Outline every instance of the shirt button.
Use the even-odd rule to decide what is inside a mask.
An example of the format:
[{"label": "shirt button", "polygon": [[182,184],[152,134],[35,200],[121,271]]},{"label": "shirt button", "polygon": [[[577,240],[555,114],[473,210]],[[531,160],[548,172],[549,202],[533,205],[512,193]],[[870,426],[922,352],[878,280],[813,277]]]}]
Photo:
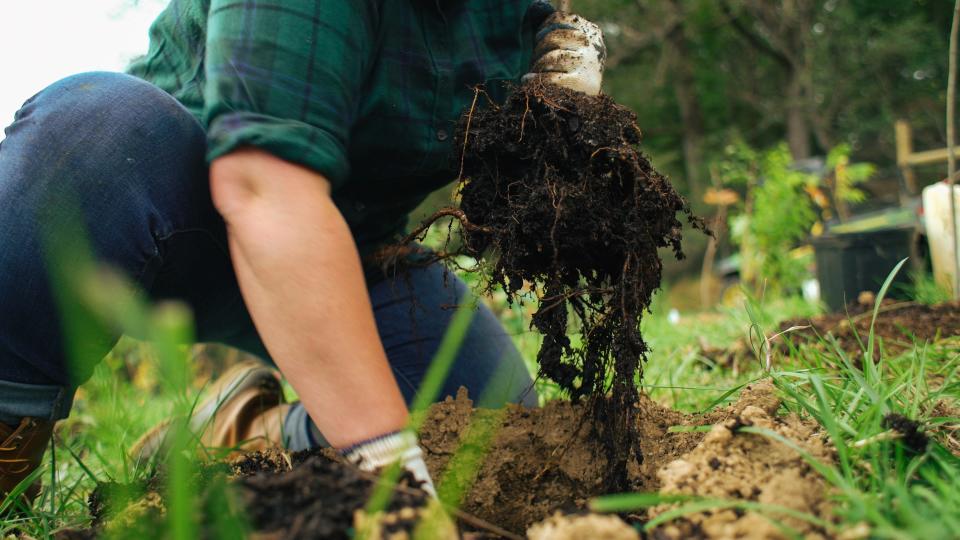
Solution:
[{"label": "shirt button", "polygon": [[442,142],[447,140],[449,136],[448,132],[444,129],[438,129],[436,132],[436,136],[438,140]]}]

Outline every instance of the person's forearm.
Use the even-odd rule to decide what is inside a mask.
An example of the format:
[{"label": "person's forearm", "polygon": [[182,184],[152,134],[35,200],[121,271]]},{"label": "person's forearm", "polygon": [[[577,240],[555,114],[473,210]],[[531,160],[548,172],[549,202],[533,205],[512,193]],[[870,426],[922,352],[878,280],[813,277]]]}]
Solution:
[{"label": "person's forearm", "polygon": [[242,150],[216,160],[211,167],[211,187],[215,204],[227,223],[231,254],[243,296],[260,335],[277,365],[299,395],[312,419],[333,447],[343,447],[404,427],[408,414],[378,336],[357,250],[347,225],[330,198],[328,183],[322,176],[256,150]]}]

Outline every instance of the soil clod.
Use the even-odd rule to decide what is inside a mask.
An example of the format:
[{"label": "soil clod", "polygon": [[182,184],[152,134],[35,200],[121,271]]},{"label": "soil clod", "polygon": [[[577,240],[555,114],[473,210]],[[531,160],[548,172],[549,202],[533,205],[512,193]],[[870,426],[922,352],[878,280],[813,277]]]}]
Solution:
[{"label": "soil clod", "polygon": [[929,442],[927,435],[922,431],[919,423],[902,415],[894,413],[890,413],[885,416],[882,424],[884,428],[893,430],[900,434],[902,442],[911,450],[916,453],[921,453],[925,451]]},{"label": "soil clod", "polygon": [[[373,482],[352,468],[331,460],[321,453],[310,457],[289,471],[277,474],[270,469],[238,480],[240,492],[252,526],[258,531],[277,532],[284,538],[349,538],[348,532],[354,525],[354,514],[369,498],[373,489]],[[383,525],[384,533],[394,533],[400,528],[412,529],[415,519],[400,513],[403,508],[417,514],[415,509],[426,506],[426,495],[403,492],[395,492],[386,512],[396,517]],[[407,484],[413,482],[413,478],[406,478]]]},{"label": "soil clod", "polygon": [[580,515],[563,515],[559,513],[537,524],[528,529],[527,536],[530,540],[639,540],[640,536],[635,529],[631,527],[615,516],[603,516],[594,514]]}]

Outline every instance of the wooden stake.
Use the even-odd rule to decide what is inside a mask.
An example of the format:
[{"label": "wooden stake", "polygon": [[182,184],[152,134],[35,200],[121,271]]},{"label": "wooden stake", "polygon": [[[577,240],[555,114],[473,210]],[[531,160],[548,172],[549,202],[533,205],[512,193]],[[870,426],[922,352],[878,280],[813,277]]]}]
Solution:
[{"label": "wooden stake", "polygon": [[917,185],[916,176],[909,162],[913,152],[911,127],[907,121],[903,120],[897,120],[895,124],[895,137],[896,143],[897,163],[903,177],[904,183],[903,187],[907,196],[912,196],[917,194]]},{"label": "wooden stake", "polygon": [[953,246],[955,268],[953,284],[953,293],[954,299],[960,298],[960,252],[957,232],[956,199],[954,192],[956,165],[955,132],[955,112],[957,61],[958,25],[960,21],[960,0],[956,0],[950,38],[949,63],[947,98],[947,120],[948,174],[947,179],[949,190]]}]

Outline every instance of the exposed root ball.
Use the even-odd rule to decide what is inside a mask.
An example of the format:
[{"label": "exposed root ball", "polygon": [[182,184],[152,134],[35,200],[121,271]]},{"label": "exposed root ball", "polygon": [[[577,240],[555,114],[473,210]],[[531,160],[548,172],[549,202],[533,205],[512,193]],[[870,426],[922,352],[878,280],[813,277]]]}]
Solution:
[{"label": "exposed root ball", "polygon": [[[635,445],[634,407],[637,400],[637,382],[647,349],[639,330],[640,319],[661,281],[662,264],[657,250],[667,246],[681,259],[681,226],[677,213],[691,214],[685,201],[637,148],[641,136],[634,114],[606,96],[591,97],[554,86],[528,85],[520,88],[501,106],[485,102],[481,93],[477,106],[463,117],[457,139],[462,152],[460,223],[465,253],[488,260],[493,286],[499,284],[513,301],[527,285],[541,300],[532,322],[545,338],[538,357],[541,373],[568,391],[574,400],[586,396],[601,398],[612,391],[612,400],[596,399],[597,423],[612,458],[611,480],[626,478],[626,464]],[[581,338],[576,344],[567,336],[572,322],[578,324]]]}]

